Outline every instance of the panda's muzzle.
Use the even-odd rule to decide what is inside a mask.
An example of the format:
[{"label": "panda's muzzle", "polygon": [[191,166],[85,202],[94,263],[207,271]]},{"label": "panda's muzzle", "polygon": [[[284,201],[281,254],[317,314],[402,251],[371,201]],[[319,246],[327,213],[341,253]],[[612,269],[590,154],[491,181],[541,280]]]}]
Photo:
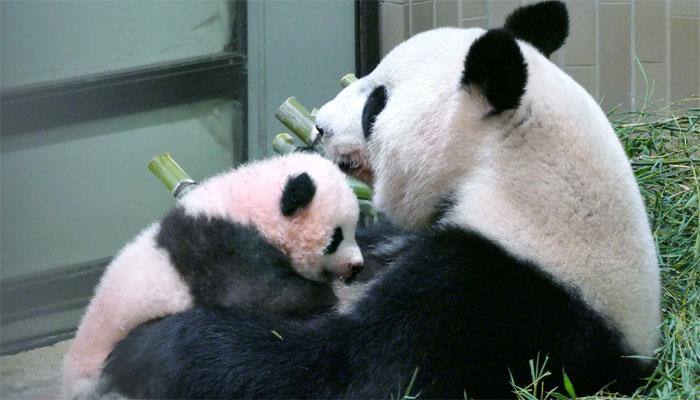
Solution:
[{"label": "panda's muzzle", "polygon": [[357,276],[361,271],[363,268],[364,264],[362,263],[356,263],[358,264],[353,264],[348,267],[348,272],[346,275],[342,275],[338,278],[344,283],[347,284],[352,283]]},{"label": "panda's muzzle", "polygon": [[338,160],[337,164],[342,171],[348,174],[352,174],[361,168],[362,164],[356,158],[349,155],[341,155]]},{"label": "panda's muzzle", "polygon": [[373,173],[368,163],[365,152],[361,150],[356,150],[351,152],[337,155],[334,158],[335,162],[344,173],[351,175],[371,185],[373,178]]}]

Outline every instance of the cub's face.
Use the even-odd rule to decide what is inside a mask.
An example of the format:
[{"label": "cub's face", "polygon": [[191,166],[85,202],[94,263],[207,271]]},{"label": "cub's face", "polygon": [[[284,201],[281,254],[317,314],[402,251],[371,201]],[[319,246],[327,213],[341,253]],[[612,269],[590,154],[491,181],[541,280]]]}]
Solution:
[{"label": "cub's face", "polygon": [[346,182],[342,173],[330,162],[316,155],[298,155],[307,166],[316,167],[287,177],[280,199],[281,224],[286,226],[285,232],[282,236],[281,247],[287,252],[297,272],[309,279],[316,280],[326,280],[333,277],[350,278],[363,266],[363,258],[359,247],[355,240],[355,231],[359,216],[359,209],[356,197]]},{"label": "cub's face", "polygon": [[[428,224],[440,205],[493,147],[494,132],[501,131],[519,108],[528,78],[525,56],[543,58],[537,51],[547,55],[562,44],[568,29],[568,19],[563,3],[547,2],[518,9],[510,16],[504,28],[487,31],[479,28],[469,29],[441,28],[416,35],[392,50],[372,73],[350,85],[319,110],[316,121],[317,129],[315,140],[324,154],[336,162],[344,170],[374,185],[374,205],[404,227],[415,228]],[[537,49],[518,44],[514,38],[523,36],[531,40]],[[538,23],[544,15],[552,21],[549,29]]]}]

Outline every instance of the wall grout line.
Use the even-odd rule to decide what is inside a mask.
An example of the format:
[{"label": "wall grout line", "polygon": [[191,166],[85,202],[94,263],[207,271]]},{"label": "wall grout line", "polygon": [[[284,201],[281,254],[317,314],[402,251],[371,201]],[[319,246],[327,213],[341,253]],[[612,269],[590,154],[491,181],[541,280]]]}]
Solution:
[{"label": "wall grout line", "polygon": [[665,45],[666,49],[666,72],[665,77],[666,83],[665,104],[669,107],[671,100],[671,5],[669,0],[666,0],[665,3],[666,41]]},{"label": "wall grout line", "polygon": [[461,27],[459,28],[464,28],[463,11],[463,4],[464,0],[458,0],[458,13],[457,17],[456,26]]},{"label": "wall grout line", "polygon": [[409,38],[414,35],[412,34],[414,33],[413,28],[413,1],[415,0],[409,0],[407,5],[404,7],[408,7],[408,20],[409,18],[408,25],[408,35],[404,40]]},{"label": "wall grout line", "polygon": [[493,26],[492,8],[492,4],[491,1],[486,1],[486,8],[487,16],[486,14],[487,20],[487,28],[492,28]]},{"label": "wall grout line", "polygon": [[600,10],[600,0],[595,0],[594,7],[595,40],[595,78],[595,96],[596,101],[600,101],[601,96],[600,89],[600,20],[599,16]]},{"label": "wall grout line", "polygon": [[630,1],[630,24],[629,28],[630,32],[630,88],[630,110],[635,110],[637,101],[636,72],[637,63],[635,61],[637,51],[636,46],[636,1]]}]

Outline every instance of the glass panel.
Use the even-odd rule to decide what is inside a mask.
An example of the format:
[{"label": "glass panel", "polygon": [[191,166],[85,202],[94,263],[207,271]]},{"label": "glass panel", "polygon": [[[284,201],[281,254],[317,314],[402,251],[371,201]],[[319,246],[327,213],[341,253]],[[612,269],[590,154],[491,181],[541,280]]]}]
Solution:
[{"label": "glass panel", "polygon": [[186,1],[48,1],[2,0],[0,4],[0,36],[2,40],[0,51],[2,74],[0,81],[3,88],[64,79],[198,56],[220,53],[229,42],[232,30],[233,4],[225,0]]},{"label": "glass panel", "polygon": [[272,153],[270,144],[275,134],[288,130],[274,118],[275,111],[288,96],[295,96],[307,108],[319,107],[332,98],[340,91],[339,81],[340,77],[355,70],[354,25],[354,2],[344,0],[308,1],[249,1],[248,8],[249,107],[250,151],[251,158],[263,157]]},{"label": "glass panel", "polygon": [[1,247],[2,279],[112,256],[150,222],[161,217],[174,202],[164,186],[146,169],[146,164],[155,154],[169,151],[194,179],[201,179],[231,166],[234,162],[234,134],[242,131],[240,103],[220,99],[71,125],[46,130],[3,136],[1,146]]}]

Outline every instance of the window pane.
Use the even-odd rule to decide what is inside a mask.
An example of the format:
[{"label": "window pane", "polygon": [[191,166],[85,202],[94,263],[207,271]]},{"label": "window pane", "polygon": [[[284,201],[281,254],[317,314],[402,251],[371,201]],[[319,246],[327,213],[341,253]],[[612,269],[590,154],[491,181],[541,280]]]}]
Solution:
[{"label": "window pane", "polygon": [[3,88],[64,79],[198,56],[220,53],[229,42],[232,30],[233,6],[226,0],[204,1],[46,1],[2,0],[0,4],[0,36],[2,40],[0,55],[2,72],[1,83]]},{"label": "window pane", "polygon": [[147,170],[146,164],[155,154],[169,151],[189,174],[198,180],[229,167],[235,162],[233,132],[242,132],[240,103],[227,100],[212,100],[203,102],[27,133],[3,135],[1,165],[1,247],[2,279],[48,270],[111,256],[149,223],[161,217],[173,203],[173,199],[162,184]]}]

